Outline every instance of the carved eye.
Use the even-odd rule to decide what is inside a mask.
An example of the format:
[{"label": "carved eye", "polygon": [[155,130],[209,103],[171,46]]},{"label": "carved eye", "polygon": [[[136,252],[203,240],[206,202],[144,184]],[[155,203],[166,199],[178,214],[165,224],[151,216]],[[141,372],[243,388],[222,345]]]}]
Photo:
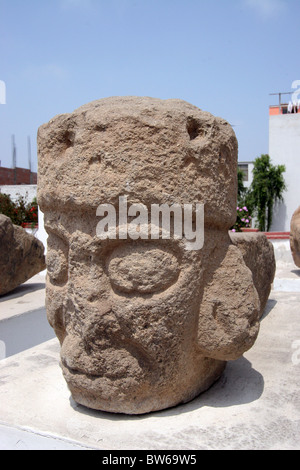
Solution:
[{"label": "carved eye", "polygon": [[113,287],[122,292],[131,293],[150,294],[165,290],[177,281],[180,270],[178,262],[175,256],[169,252],[153,246],[124,245],[115,249],[108,261],[108,274]]},{"label": "carved eye", "polygon": [[56,285],[63,285],[67,282],[68,278],[68,245],[61,238],[54,234],[50,233],[48,238],[47,245],[47,254],[46,258],[48,274],[52,283]]}]

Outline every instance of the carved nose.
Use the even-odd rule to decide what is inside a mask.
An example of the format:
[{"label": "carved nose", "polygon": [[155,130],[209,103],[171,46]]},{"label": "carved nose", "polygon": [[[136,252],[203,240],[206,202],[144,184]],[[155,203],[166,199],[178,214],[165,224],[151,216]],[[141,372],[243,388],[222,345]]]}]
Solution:
[{"label": "carved nose", "polygon": [[113,288],[124,293],[150,294],[165,290],[177,281],[180,271],[179,263],[175,255],[168,251],[158,248],[154,245],[141,246],[128,244],[116,248],[110,257],[107,264],[108,274]]}]

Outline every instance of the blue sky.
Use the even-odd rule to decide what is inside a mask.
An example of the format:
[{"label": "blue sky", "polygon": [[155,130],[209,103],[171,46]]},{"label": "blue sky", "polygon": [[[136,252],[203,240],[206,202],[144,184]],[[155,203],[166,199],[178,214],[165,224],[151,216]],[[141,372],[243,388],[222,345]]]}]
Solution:
[{"label": "blue sky", "polygon": [[252,160],[263,153],[268,153],[268,106],[277,102],[269,93],[294,91],[291,83],[300,79],[299,38],[300,0],[0,0],[0,78],[6,85],[6,104],[0,104],[0,158],[2,166],[11,166],[11,135],[15,135],[18,166],[28,167],[27,136],[31,138],[33,170],[37,168],[36,137],[38,127],[57,114],[69,112],[90,101],[110,96],[132,95],[182,99],[229,121],[234,127],[239,143],[239,161]]}]

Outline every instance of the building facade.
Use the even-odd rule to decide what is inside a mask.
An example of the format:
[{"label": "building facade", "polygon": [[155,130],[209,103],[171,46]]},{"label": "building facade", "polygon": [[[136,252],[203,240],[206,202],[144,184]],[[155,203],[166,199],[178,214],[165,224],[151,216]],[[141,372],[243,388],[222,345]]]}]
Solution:
[{"label": "building facade", "polygon": [[28,169],[18,168],[10,168],[0,167],[0,186],[5,185],[5,186],[10,185],[26,185],[33,184],[33,185],[37,184],[37,173],[32,172]]},{"label": "building facade", "polygon": [[243,180],[244,186],[244,187],[248,189],[250,187],[253,177],[253,171],[254,163],[251,161],[246,161],[244,162],[239,162],[238,164],[238,168],[243,172],[244,176]]},{"label": "building facade", "polygon": [[287,187],[287,189],[283,196],[285,201],[278,203],[275,207],[273,218],[272,231],[290,231],[290,224],[293,213],[300,205],[300,111],[289,112],[288,105],[282,105],[280,106],[271,106],[269,114],[269,154],[273,165],[285,165],[286,169],[284,177]]}]

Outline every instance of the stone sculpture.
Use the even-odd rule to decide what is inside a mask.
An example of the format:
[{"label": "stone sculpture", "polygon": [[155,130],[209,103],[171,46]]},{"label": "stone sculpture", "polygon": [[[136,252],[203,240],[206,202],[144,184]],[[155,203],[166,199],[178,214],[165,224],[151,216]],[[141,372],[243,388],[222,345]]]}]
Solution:
[{"label": "stone sculpture", "polygon": [[[140,414],[163,409],[187,402],[210,387],[222,374],[227,361],[237,359],[254,344],[259,330],[260,300],[249,270],[239,249],[232,243],[228,232],[236,218],[237,170],[237,141],[231,126],[226,122],[183,101],[133,97],[112,97],[90,103],[69,114],[59,115],[40,128],[38,134],[39,169],[38,184],[38,201],[45,217],[45,226],[49,235],[47,259],[47,316],[61,343],[61,364],[64,376],[75,401],[90,408],[118,413]],[[117,220],[117,237],[100,237],[96,229],[105,211],[97,209],[114,207],[117,215],[125,201],[128,207],[139,204],[141,213],[155,205],[183,207],[190,204],[204,205],[204,246],[198,249],[191,249],[185,232],[181,238],[170,232],[170,238],[147,238],[141,224],[136,223],[136,237],[123,236],[123,221]],[[127,225],[134,222],[134,214],[128,210]],[[193,227],[197,224],[197,214],[193,211]]]},{"label": "stone sculpture", "polygon": [[246,266],[251,270],[254,284],[259,296],[260,302],[260,317],[263,315],[271,290],[275,275],[276,269],[276,262],[273,244],[269,241],[264,233],[237,233],[230,232],[230,237],[232,241],[241,251]]},{"label": "stone sculpture", "polygon": [[291,220],[290,235],[290,243],[291,251],[295,265],[300,268],[300,206],[294,213]]},{"label": "stone sculpture", "polygon": [[27,233],[23,228],[13,224],[10,218],[0,214],[0,295],[7,294],[26,281],[46,268],[44,250],[44,245],[37,238],[32,235]]}]

